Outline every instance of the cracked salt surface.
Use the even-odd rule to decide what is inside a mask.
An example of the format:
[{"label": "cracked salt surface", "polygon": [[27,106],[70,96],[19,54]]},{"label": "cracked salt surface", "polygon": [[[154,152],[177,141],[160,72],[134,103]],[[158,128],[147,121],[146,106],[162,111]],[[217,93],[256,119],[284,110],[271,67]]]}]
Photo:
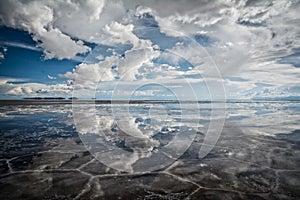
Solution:
[{"label": "cracked salt surface", "polygon": [[[287,108],[299,108],[298,103],[291,103],[279,104],[274,103],[263,105],[246,105],[231,105],[227,111],[229,117],[226,122],[221,136],[212,150],[205,158],[199,159],[198,154],[200,148],[203,144],[203,138],[208,127],[209,110],[205,109],[196,121],[191,108],[190,115],[180,120],[176,110],[172,109],[173,114],[164,117],[165,122],[161,123],[159,109],[151,109],[151,116],[145,111],[145,106],[140,109],[144,112],[131,117],[116,119],[110,118],[108,105],[96,107],[99,121],[92,121],[88,124],[82,123],[77,131],[72,122],[72,111],[70,105],[39,105],[1,106],[0,129],[0,199],[300,199],[300,174],[299,117],[300,113]],[[153,171],[142,171],[143,164],[148,165],[147,158],[166,145],[180,132],[192,130],[196,132],[194,139],[184,153],[161,168],[157,168]],[[128,152],[129,158],[120,158],[118,166],[124,166],[125,171],[119,171],[100,162],[102,157],[95,157],[94,153],[109,152],[104,149],[89,152],[80,137],[84,135],[90,135],[90,129],[100,142],[110,144],[110,148],[120,148]],[[128,127],[133,127],[133,135],[126,136],[122,131],[122,126],[126,133]],[[104,131],[99,135],[94,133],[98,125]],[[172,152],[165,151],[166,158],[172,158]],[[148,160],[155,162],[159,165],[159,160]],[[121,120],[121,129],[117,124]],[[140,110],[138,105],[133,109]],[[113,109],[119,109],[115,104]],[[198,120],[199,126],[195,125]],[[140,148],[145,149],[139,152]],[[117,140],[122,137],[122,141]]]}]

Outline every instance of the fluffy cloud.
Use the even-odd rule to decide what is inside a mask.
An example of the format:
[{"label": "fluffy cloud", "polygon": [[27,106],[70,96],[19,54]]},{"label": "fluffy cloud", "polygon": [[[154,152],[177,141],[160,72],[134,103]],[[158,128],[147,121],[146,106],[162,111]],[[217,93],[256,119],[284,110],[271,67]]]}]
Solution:
[{"label": "fluffy cloud", "polygon": [[22,29],[27,31],[33,35],[33,40],[37,41],[39,46],[44,49],[45,57],[50,59],[53,58],[63,59],[64,58],[70,58],[74,57],[78,53],[85,53],[90,49],[84,45],[82,41],[75,41],[71,39],[71,37],[63,33],[57,28],[53,27],[53,21],[55,18],[53,8],[43,2],[35,1],[29,1],[25,2],[17,1],[2,1],[1,10],[1,14],[2,24],[14,28]]},{"label": "fluffy cloud", "polygon": [[[127,81],[131,81],[136,80],[136,75],[140,73],[138,71],[143,65],[152,64],[151,60],[155,58],[159,55],[159,51],[154,50],[150,43],[148,47],[146,47],[139,49],[130,49],[125,52],[125,57],[120,57],[115,55],[108,57],[104,60],[97,63],[91,64],[83,63],[78,65],[72,72],[68,72],[64,74],[60,75],[60,77],[71,79],[76,88],[89,88],[94,90],[98,82],[109,81],[115,81],[117,76],[122,80]],[[113,66],[118,66],[117,70],[113,70]]]},{"label": "fluffy cloud", "polygon": [[50,75],[46,76],[51,80],[55,80],[57,78]]},{"label": "fluffy cloud", "polygon": [[74,81],[79,85],[89,85],[89,84],[93,85],[98,82],[101,81],[110,81],[114,80],[114,74],[112,70],[111,69],[112,64],[113,66],[114,57],[109,57],[104,61],[97,63],[93,64],[89,64],[83,63],[77,66],[73,71],[74,72],[68,72],[65,74],[59,76],[62,77],[70,79]]},{"label": "fluffy cloud", "polygon": [[125,58],[119,60],[118,66],[120,78],[123,80],[136,80],[136,79],[135,75],[139,74],[138,71],[139,68],[144,65],[152,65],[152,59],[153,59],[159,56],[159,51],[154,50],[152,47],[146,47],[148,48],[136,49],[130,50],[125,52]]},{"label": "fluffy cloud", "polygon": [[7,53],[7,48],[5,47],[0,46],[0,64],[1,62],[5,57],[6,51]]},{"label": "fluffy cloud", "polygon": [[[299,84],[299,69],[288,63],[280,64],[283,58],[292,54],[300,47],[299,36],[300,30],[298,8],[300,4],[298,0],[288,1],[258,1],[254,0],[236,1],[222,1],[214,0],[209,3],[205,0],[191,1],[180,0],[175,3],[171,0],[159,1],[133,1],[129,0],[119,1],[78,0],[64,1],[20,1],[5,0],[0,2],[0,18],[3,25],[28,31],[36,42],[39,49],[43,49],[46,58],[73,58],[78,54],[83,54],[91,50],[85,42],[110,46],[113,55],[96,55],[99,59],[94,63],[82,63],[73,70],[60,76],[71,80],[76,86],[84,88],[95,88],[98,81],[137,81],[137,79],[167,79],[163,82],[178,83],[183,78],[200,82],[199,75],[209,77],[209,81],[215,79],[211,74],[217,75],[212,69],[216,64],[222,77],[226,79],[224,83],[228,92],[241,98],[246,97],[254,97],[258,95],[286,95],[289,87],[293,87]],[[141,32],[147,32],[146,28],[150,24],[156,24],[159,36],[151,33],[139,36],[137,29]],[[180,68],[183,58],[194,65],[184,70]],[[159,49],[160,44],[169,45],[165,52]],[[167,39],[174,40],[174,45],[168,43]],[[192,39],[196,41],[190,43],[185,41]]]},{"label": "fluffy cloud", "polygon": [[0,79],[0,93],[3,95],[30,97],[39,96],[67,96],[71,95],[72,90],[71,86],[70,86],[66,84],[58,84],[50,85],[38,83],[21,83],[19,82],[29,81],[27,80],[11,78],[3,77],[1,78]]},{"label": "fluffy cloud", "polygon": [[[210,71],[211,65],[210,58],[217,66],[222,76],[227,79],[225,86],[228,91],[236,91],[228,93],[228,98],[233,98],[235,93],[235,98],[253,98],[259,96],[269,97],[284,96],[288,96],[288,88],[299,84],[299,68],[295,68],[292,64],[278,64],[278,58],[293,54],[293,50],[297,49],[300,45],[298,36],[300,32],[298,21],[300,20],[296,10],[299,5],[299,1],[214,1],[209,4],[201,1],[191,1],[185,4],[183,0],[173,4],[165,1],[163,2],[157,2],[153,4],[144,2],[136,9],[136,15],[142,17],[147,13],[153,15],[159,26],[161,32],[174,37],[180,37],[207,36],[214,41],[203,47],[209,53],[209,58],[201,52],[195,50],[195,46],[179,44],[169,49],[173,52],[186,58],[192,62],[203,61],[194,69],[189,70],[188,74],[199,73],[204,76]],[[175,64],[179,63],[180,59],[173,58],[169,56],[168,58]],[[232,81],[230,77],[239,77],[242,81]],[[169,4],[168,10],[163,4]]]},{"label": "fluffy cloud", "polygon": [[3,60],[4,59],[4,55],[1,51],[0,54],[0,63],[2,59]]},{"label": "fluffy cloud", "polygon": [[[117,22],[112,22],[112,23],[104,27],[104,33],[101,37],[105,38],[102,43],[110,45],[122,45],[129,44],[133,47],[125,51],[123,56],[118,55],[114,55],[106,57],[102,62],[102,60],[97,63],[91,64],[84,63],[77,66],[73,72],[68,72],[60,77],[68,78],[72,80],[76,83],[76,86],[82,86],[86,87],[90,86],[94,88],[96,83],[100,81],[113,81],[118,76],[121,80],[130,81],[136,80],[136,75],[139,74],[138,70],[144,65],[151,65],[153,59],[158,57],[160,53],[157,46],[152,44],[151,40],[146,40],[138,38],[133,32],[133,24],[124,25]],[[116,70],[113,69],[113,66],[117,66]]]}]

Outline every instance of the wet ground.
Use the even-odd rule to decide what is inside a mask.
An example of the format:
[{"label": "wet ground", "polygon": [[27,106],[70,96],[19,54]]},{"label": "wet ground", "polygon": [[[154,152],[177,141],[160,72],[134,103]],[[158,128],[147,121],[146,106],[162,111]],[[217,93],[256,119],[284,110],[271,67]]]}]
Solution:
[{"label": "wet ground", "polygon": [[[263,102],[259,103],[234,103],[226,105],[226,109],[209,105],[191,105],[179,107],[175,105],[144,104],[130,105],[104,105],[72,107],[72,104],[31,104],[0,105],[0,199],[300,199],[300,104],[296,102]],[[216,128],[208,125],[215,120],[222,125],[222,131],[218,135]],[[219,112],[214,114],[211,109],[226,111],[224,116]],[[221,116],[225,118],[224,127],[220,119]]]}]

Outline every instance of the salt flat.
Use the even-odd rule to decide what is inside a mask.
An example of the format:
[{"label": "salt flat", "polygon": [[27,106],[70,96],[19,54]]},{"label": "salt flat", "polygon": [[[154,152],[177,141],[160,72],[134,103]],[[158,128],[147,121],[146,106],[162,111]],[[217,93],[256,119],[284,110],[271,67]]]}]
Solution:
[{"label": "salt flat", "polygon": [[[82,104],[75,107],[70,104],[37,104],[1,105],[0,128],[0,173],[0,199],[149,199],[289,199],[298,199],[300,195],[298,188],[300,187],[300,128],[299,124],[300,104],[296,102],[259,102],[257,103],[227,103],[225,108],[209,104],[175,104],[171,103],[161,104],[98,104],[92,105]],[[215,139],[215,144],[208,143],[207,135],[211,121],[218,120],[218,115],[212,115],[212,109],[225,111],[225,123],[221,133]],[[211,151],[203,157],[199,157],[199,150],[208,145]]]}]

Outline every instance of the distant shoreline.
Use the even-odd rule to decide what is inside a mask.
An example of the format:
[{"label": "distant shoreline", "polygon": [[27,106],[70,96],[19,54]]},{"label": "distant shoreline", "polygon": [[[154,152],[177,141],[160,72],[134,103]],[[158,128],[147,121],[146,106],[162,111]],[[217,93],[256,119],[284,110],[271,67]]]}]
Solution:
[{"label": "distant shoreline", "polygon": [[293,102],[296,103],[300,103],[300,101],[298,100],[238,100],[216,101],[191,101],[187,100],[183,101],[169,100],[129,100],[131,101],[125,100],[93,100],[71,99],[56,99],[52,98],[46,99],[31,99],[27,98],[29,99],[13,100],[0,100],[0,105],[31,105],[29,104],[37,105],[58,104],[113,104],[198,104],[196,103],[201,104],[224,103],[289,103]]}]

